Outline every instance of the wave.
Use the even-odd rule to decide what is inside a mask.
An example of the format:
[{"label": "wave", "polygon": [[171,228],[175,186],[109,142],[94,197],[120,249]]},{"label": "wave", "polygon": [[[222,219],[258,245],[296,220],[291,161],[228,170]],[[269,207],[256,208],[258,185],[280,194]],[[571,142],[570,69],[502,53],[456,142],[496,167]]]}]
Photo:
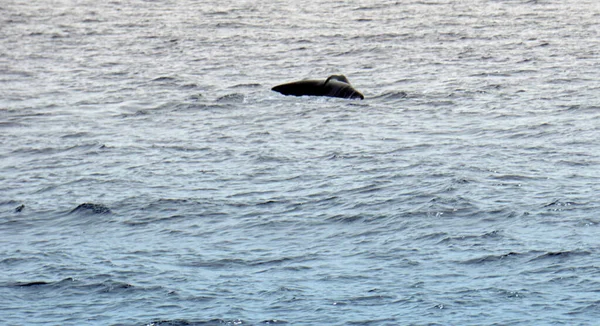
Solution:
[{"label": "wave", "polygon": [[233,94],[228,94],[217,98],[216,102],[221,103],[239,103],[244,102],[245,98],[246,97],[242,94],[238,93],[231,93]]},{"label": "wave", "polygon": [[518,259],[527,258],[526,262],[535,262],[549,260],[557,260],[555,259],[563,260],[592,255],[591,251],[583,250],[573,250],[571,251],[565,251],[543,252],[538,251],[518,252],[510,252],[502,254],[492,254],[461,261],[462,264],[473,264],[477,265],[479,264],[494,263],[502,261],[503,262],[507,262],[511,260]]},{"label": "wave", "polygon": [[570,259],[583,256],[588,256],[592,255],[592,252],[585,250],[572,250],[570,251],[560,251],[546,252],[538,255],[530,260],[532,262],[536,261],[549,260],[553,260],[557,259],[562,260]]},{"label": "wave", "polygon": [[[237,319],[228,320],[215,318],[216,319],[200,320],[177,319],[169,320],[168,319],[162,320],[157,320],[147,323],[141,325],[143,326],[195,326],[228,325],[242,325],[246,323],[243,320]],[[263,324],[270,324],[267,320]]]}]

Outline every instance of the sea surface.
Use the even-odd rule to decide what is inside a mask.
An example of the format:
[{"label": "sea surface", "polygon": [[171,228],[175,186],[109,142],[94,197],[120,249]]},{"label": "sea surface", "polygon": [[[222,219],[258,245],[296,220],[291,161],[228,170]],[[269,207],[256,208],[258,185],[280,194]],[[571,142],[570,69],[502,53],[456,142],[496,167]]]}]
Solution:
[{"label": "sea surface", "polygon": [[[90,0],[2,0],[0,7],[0,325],[107,325],[148,326],[289,324],[294,325],[598,325],[600,315],[600,2],[595,0],[449,0],[354,1]],[[365,97],[364,101],[318,97],[287,97],[270,90],[274,85],[304,79],[321,79],[343,73]]]}]

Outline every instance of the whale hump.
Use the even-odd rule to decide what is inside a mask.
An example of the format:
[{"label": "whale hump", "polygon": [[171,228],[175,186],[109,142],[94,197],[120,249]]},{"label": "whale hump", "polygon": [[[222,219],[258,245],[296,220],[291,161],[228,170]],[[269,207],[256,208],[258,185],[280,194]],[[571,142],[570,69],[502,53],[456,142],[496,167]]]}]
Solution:
[{"label": "whale hump", "polygon": [[319,80],[304,80],[278,85],[271,89],[284,95],[303,96],[322,96],[343,98],[352,99],[364,99],[363,94],[354,89],[345,75],[330,75],[325,81]]},{"label": "whale hump", "polygon": [[325,84],[326,84],[331,80],[336,80],[347,84],[351,84],[350,83],[346,76],[342,75],[331,75],[326,79]]}]

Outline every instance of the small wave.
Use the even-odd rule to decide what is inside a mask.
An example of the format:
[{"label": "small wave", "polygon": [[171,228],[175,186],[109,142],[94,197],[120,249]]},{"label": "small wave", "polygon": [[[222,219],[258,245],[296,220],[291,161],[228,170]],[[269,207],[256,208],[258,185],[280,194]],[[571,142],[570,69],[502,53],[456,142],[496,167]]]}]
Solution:
[{"label": "small wave", "polygon": [[46,285],[51,284],[51,283],[44,281],[33,281],[31,282],[18,282],[14,285],[20,287],[28,287],[35,286]]},{"label": "small wave", "polygon": [[191,84],[186,84],[179,86],[183,89],[196,89],[200,87],[198,85],[194,83],[189,83]]},{"label": "small wave", "polygon": [[495,230],[493,231],[478,235],[467,235],[453,236],[445,237],[439,241],[440,245],[442,243],[456,242],[458,241],[483,240],[487,240],[491,239],[502,238],[501,231]]},{"label": "small wave", "polygon": [[132,113],[125,113],[118,115],[123,118],[136,117],[149,115],[151,113],[147,110],[145,110],[141,109],[143,110],[138,110]]},{"label": "small wave", "polygon": [[82,144],[73,146],[63,147],[62,148],[58,147],[49,147],[37,148],[31,147],[27,148],[23,147],[24,148],[18,148],[13,151],[13,153],[18,154],[43,155],[50,155],[66,153],[71,152],[83,152],[92,149],[98,148],[102,144],[96,143],[88,143],[86,144]]},{"label": "small wave", "polygon": [[14,200],[3,200],[5,201],[0,201],[0,206],[11,206],[19,204],[21,202]]},{"label": "small wave", "polygon": [[403,91],[391,91],[393,92],[388,92],[372,97],[372,99],[377,99],[394,100],[403,99],[408,97],[408,93],[407,93]]},{"label": "small wave", "polygon": [[[220,104],[194,103],[179,103],[181,104],[176,104],[174,107],[174,111],[200,111],[216,109],[216,110],[221,109],[226,106],[223,105],[225,104]],[[201,96],[203,95],[198,95]]]},{"label": "small wave", "polygon": [[175,319],[173,320],[156,320],[143,325],[146,326],[190,326],[213,325],[240,325],[244,324],[244,321],[238,319],[232,320],[217,319],[213,319],[197,321],[182,319]]},{"label": "small wave", "polygon": [[587,256],[591,255],[591,252],[582,250],[575,250],[573,251],[565,251],[547,252],[540,255],[530,260],[531,261],[535,261],[551,259],[567,259],[575,257],[583,256]]},{"label": "small wave", "polygon": [[24,124],[17,122],[0,122],[0,128],[7,128],[16,127],[20,127],[24,126]]},{"label": "small wave", "polygon": [[504,181],[518,181],[531,180],[535,180],[538,178],[521,175],[505,174],[507,175],[494,175],[490,177],[492,179]]},{"label": "small wave", "polygon": [[99,292],[107,293],[135,288],[135,286],[129,283],[114,281],[109,280],[96,285],[98,288]]},{"label": "small wave", "polygon": [[392,317],[388,318],[374,319],[355,321],[348,321],[347,325],[393,325],[402,324],[395,318]]},{"label": "small wave", "polygon": [[176,152],[203,152],[211,150],[211,148],[209,147],[196,147],[192,145],[191,146],[175,145],[168,145],[162,146],[156,145],[152,145],[151,148],[156,148],[164,150],[170,150]]},{"label": "small wave", "polygon": [[245,88],[257,88],[262,86],[261,84],[255,83],[249,83],[247,84],[239,84],[229,87],[230,89]]},{"label": "small wave", "polygon": [[508,260],[506,259],[511,259],[522,255],[521,253],[513,252],[509,252],[509,253],[498,255],[488,255],[471,259],[461,262],[464,264],[476,264],[476,265],[494,262]]},{"label": "small wave", "polygon": [[362,305],[374,305],[387,303],[389,300],[393,300],[397,298],[396,297],[391,295],[376,294],[374,295],[368,295],[355,297],[348,300],[354,303],[359,303]]},{"label": "small wave", "polygon": [[232,93],[234,94],[228,94],[220,97],[215,100],[219,103],[240,103],[244,101],[245,100],[245,96],[242,94],[236,93]]},{"label": "small wave", "polygon": [[72,278],[66,278],[61,280],[53,282],[54,281],[35,281],[17,282],[13,283],[12,286],[17,287],[36,287],[40,286],[59,285],[73,282],[75,280]]},{"label": "small wave", "polygon": [[448,234],[447,232],[436,232],[434,233],[426,234],[424,235],[420,235],[415,238],[415,240],[434,240],[442,238],[443,240],[440,241],[444,241]]},{"label": "small wave", "polygon": [[562,201],[558,199],[555,200],[547,204],[543,205],[544,208],[551,207],[561,207],[574,206],[581,205],[577,203],[569,201]]},{"label": "small wave", "polygon": [[73,138],[82,138],[90,135],[86,132],[75,132],[77,133],[72,133],[65,135],[64,135],[60,137],[64,139]]},{"label": "small wave", "polygon": [[366,217],[365,216],[361,214],[348,215],[346,214],[339,214],[327,218],[328,221],[338,222],[347,223],[351,223],[362,220]]},{"label": "small wave", "polygon": [[272,319],[268,320],[264,320],[260,322],[262,324],[277,325],[287,324],[290,323],[284,320]]},{"label": "small wave", "polygon": [[166,82],[175,81],[176,79],[175,77],[163,76],[156,78],[151,81],[156,82]]}]

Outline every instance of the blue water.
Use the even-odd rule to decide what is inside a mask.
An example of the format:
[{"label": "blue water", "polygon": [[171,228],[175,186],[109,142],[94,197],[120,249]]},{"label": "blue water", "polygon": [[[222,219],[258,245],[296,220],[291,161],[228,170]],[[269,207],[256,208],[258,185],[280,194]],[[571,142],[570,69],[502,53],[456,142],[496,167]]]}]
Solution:
[{"label": "blue water", "polygon": [[[3,0],[0,9],[0,325],[198,325],[227,324],[356,325],[595,325],[600,318],[600,157],[600,2],[571,0],[291,1],[174,1]],[[365,97],[364,101],[313,97],[285,97],[269,89],[275,85],[305,78],[323,79],[332,74],[344,74]]]}]

